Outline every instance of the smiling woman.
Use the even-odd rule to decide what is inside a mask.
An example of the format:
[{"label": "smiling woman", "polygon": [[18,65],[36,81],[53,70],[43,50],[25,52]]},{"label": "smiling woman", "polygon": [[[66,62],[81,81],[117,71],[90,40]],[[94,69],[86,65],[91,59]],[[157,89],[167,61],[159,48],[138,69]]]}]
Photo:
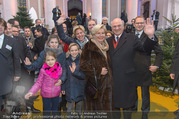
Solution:
[{"label": "smiling woman", "polygon": [[[95,87],[97,84],[98,94],[96,99],[92,99],[86,91],[86,101],[85,99],[86,106],[86,110],[92,110],[90,111],[98,110],[102,110],[111,111],[112,109],[112,74],[110,66],[110,61],[108,53],[109,47],[107,42],[106,41],[105,37],[106,29],[104,25],[97,25],[93,27],[91,32],[93,36],[93,37],[84,47],[81,55],[80,64],[80,68],[85,74],[86,75],[85,82],[91,82]],[[96,72],[97,82],[95,79],[95,74]]]},{"label": "smiling woman", "polygon": [[80,47],[80,49],[83,49],[84,45],[90,40],[87,39],[89,38],[85,36],[85,30],[83,26],[81,25],[77,25],[73,28],[74,38],[70,37],[64,33],[64,30],[62,25],[65,21],[65,17],[63,16],[62,16],[57,20],[57,24],[59,25],[56,25],[57,31],[59,36],[62,41],[69,45],[72,43],[77,43]]}]

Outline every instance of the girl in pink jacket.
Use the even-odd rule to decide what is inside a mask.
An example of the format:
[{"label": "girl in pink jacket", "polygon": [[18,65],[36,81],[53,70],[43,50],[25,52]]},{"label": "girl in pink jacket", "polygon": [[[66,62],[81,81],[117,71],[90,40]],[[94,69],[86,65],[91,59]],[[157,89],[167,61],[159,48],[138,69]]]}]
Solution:
[{"label": "girl in pink jacket", "polygon": [[25,96],[25,99],[29,99],[29,97],[33,96],[40,88],[41,90],[41,94],[43,102],[43,111],[47,113],[43,113],[46,115],[50,114],[51,111],[58,111],[59,96],[61,92],[61,82],[60,78],[62,74],[62,69],[61,65],[57,62],[56,63],[56,58],[55,53],[51,51],[47,51],[46,54],[45,58],[45,62],[40,71],[38,78],[36,82]]}]

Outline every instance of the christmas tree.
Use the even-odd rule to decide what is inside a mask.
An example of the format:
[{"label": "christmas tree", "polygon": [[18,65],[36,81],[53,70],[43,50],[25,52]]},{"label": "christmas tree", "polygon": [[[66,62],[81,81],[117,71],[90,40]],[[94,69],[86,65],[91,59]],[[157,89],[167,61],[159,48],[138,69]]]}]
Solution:
[{"label": "christmas tree", "polygon": [[179,18],[176,18],[176,16],[172,14],[172,20],[170,20],[165,17],[164,18],[170,23],[170,27],[169,25],[168,29],[162,30],[157,33],[158,38],[163,41],[161,45],[161,47],[163,51],[163,62],[161,67],[158,72],[153,73],[153,78],[154,76],[153,82],[159,86],[161,86],[165,88],[163,89],[173,87],[173,79],[172,81],[169,75],[170,75],[171,66],[173,55],[175,48],[177,41],[178,43],[179,37],[179,33],[177,33],[175,32],[175,28],[179,23]]},{"label": "christmas tree", "polygon": [[30,27],[34,25],[32,22],[32,20],[27,12],[27,11],[26,7],[18,7],[18,11],[19,10],[16,14],[16,16],[14,16],[14,20],[15,18],[19,23],[21,28],[24,28],[26,26]]}]

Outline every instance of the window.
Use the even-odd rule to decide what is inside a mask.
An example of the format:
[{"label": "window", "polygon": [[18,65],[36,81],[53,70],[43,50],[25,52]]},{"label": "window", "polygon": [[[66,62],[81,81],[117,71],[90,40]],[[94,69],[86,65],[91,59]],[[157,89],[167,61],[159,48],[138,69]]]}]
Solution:
[{"label": "window", "polygon": [[126,0],[121,0],[121,12],[125,10],[126,10]]},{"label": "window", "polygon": [[26,7],[26,0],[17,0],[18,4],[18,7]]},{"label": "window", "polygon": [[105,17],[106,15],[106,0],[102,0],[102,17]]}]

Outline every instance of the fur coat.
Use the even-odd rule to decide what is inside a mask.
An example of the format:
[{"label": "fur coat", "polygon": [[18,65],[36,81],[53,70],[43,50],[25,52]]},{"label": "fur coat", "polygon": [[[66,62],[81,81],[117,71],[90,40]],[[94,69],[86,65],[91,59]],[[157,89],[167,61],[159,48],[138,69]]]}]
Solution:
[{"label": "fur coat", "polygon": [[[110,66],[110,61],[109,56],[107,51],[107,59],[104,55],[101,50],[97,47],[95,43],[94,43],[90,40],[84,47],[81,55],[80,64],[80,68],[86,76],[85,82],[90,79],[93,84],[96,85],[94,76],[94,72],[93,67],[95,68],[96,72],[97,79],[98,83],[98,94],[97,99],[92,99],[87,95],[89,94],[85,94],[86,96],[85,105],[86,110],[108,110],[108,111],[112,110],[112,74]],[[103,67],[106,67],[108,71],[109,72],[105,75],[101,75],[101,71]]]}]

